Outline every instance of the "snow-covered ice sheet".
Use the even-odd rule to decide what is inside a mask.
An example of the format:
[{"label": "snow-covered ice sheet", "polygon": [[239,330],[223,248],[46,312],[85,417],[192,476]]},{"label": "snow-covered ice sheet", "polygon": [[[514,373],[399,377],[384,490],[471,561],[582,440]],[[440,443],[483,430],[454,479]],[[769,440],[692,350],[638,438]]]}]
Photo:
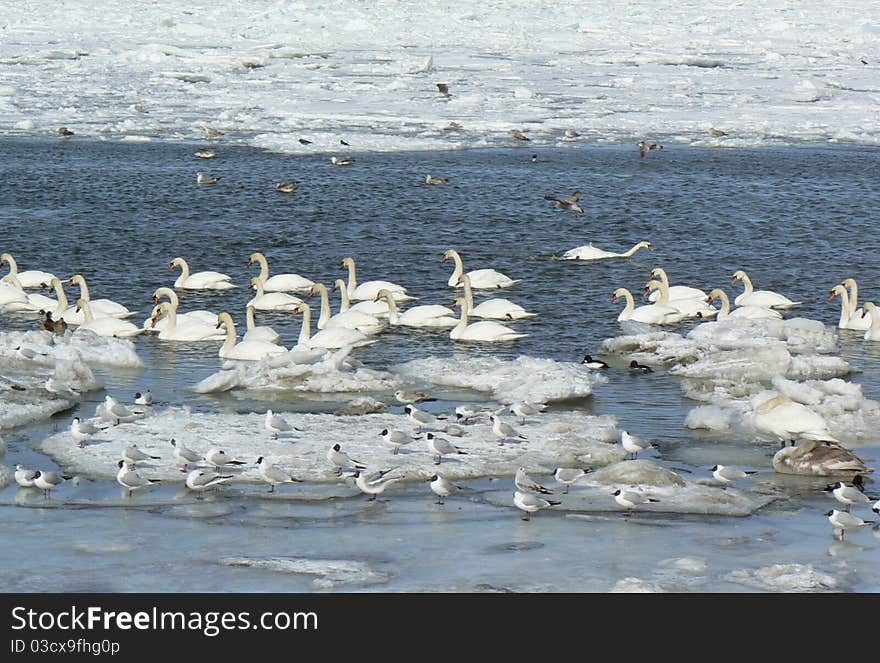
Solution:
[{"label": "snow-covered ice sheet", "polygon": [[[723,19],[703,2],[585,3],[574,1],[524,3],[517,0],[492,0],[476,5],[326,2],[318,6],[306,2],[184,5],[137,0],[121,5],[102,0],[71,6],[28,1],[3,3],[4,37],[0,46],[0,127],[9,134],[54,134],[59,126],[116,140],[205,138],[205,125],[224,131],[223,139],[291,153],[339,151],[341,138],[347,139],[349,151],[433,150],[514,144],[509,131],[520,128],[536,145],[632,142],[647,136],[670,142],[733,147],[806,142],[880,143],[880,129],[865,120],[876,108],[878,59],[876,44],[880,31],[870,13],[846,11],[823,1],[725,5]],[[581,134],[570,142],[562,138],[567,127]],[[448,83],[449,96],[439,94],[436,83]],[[728,134],[712,137],[710,127]]]}]

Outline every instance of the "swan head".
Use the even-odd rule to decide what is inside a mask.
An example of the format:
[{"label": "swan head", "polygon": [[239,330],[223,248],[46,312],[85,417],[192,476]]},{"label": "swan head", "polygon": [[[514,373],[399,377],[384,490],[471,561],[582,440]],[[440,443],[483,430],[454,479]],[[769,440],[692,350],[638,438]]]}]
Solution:
[{"label": "swan head", "polygon": [[172,270],[176,267],[182,266],[186,264],[183,258],[179,257],[175,257],[171,262],[169,268],[171,270]]},{"label": "swan head", "polygon": [[230,324],[234,330],[234,323],[231,314],[227,311],[222,311],[217,315],[218,319],[218,322],[215,328],[219,328],[225,324],[229,329]]},{"label": "swan head", "polygon": [[79,283],[84,283],[85,281],[84,277],[80,274],[76,274],[70,278],[67,282],[67,287],[73,286]]},{"label": "swan head", "polygon": [[373,301],[376,302],[383,298],[388,297],[393,299],[393,294],[387,289],[382,287],[377,293]]},{"label": "swan head", "polygon": [[355,265],[354,259],[351,257],[347,257],[342,260],[342,261],[340,265],[340,269],[343,269]]},{"label": "swan head", "polygon": [[304,313],[307,311],[311,312],[309,305],[304,302],[295,306],[292,310],[294,316],[299,315],[300,313]]},{"label": "swan head", "polygon": [[863,304],[862,318],[866,317],[869,313],[877,308],[873,302],[868,301]]},{"label": "swan head", "polygon": [[646,284],[643,294],[645,296],[650,295],[648,294],[654,290],[660,289],[662,284],[658,281],[654,280],[649,280]]},{"label": "swan head", "polygon": [[847,278],[840,284],[846,287],[853,287],[857,285],[856,279],[852,278]]},{"label": "swan head", "polygon": [[731,284],[734,284],[741,279],[744,279],[748,278],[746,272],[743,270],[737,270],[733,275]]},{"label": "swan head", "polygon": [[629,291],[625,288],[619,288],[614,291],[611,298],[611,301],[614,302],[620,297],[625,297]]},{"label": "swan head", "polygon": [[653,252],[655,248],[650,241],[642,241],[638,243],[638,247],[639,246]]},{"label": "swan head", "polygon": [[649,277],[650,278],[652,279],[656,277],[660,277],[661,274],[665,274],[665,270],[662,268],[656,267],[651,270]]},{"label": "swan head", "polygon": [[335,292],[337,290],[346,288],[346,286],[345,282],[341,279],[335,279],[334,284],[333,291]]},{"label": "swan head", "polygon": [[463,273],[459,276],[458,280],[458,284],[463,285],[470,285],[471,283],[470,277],[467,274]]},{"label": "swan head", "polygon": [[447,260],[459,255],[454,249],[449,249],[444,252],[441,262],[445,262]]},{"label": "swan head", "polygon": [[710,304],[716,299],[722,299],[725,294],[722,290],[716,288],[712,290],[706,298],[705,301]]},{"label": "swan head", "polygon": [[252,265],[254,262],[258,262],[261,258],[265,259],[264,255],[259,252],[254,252],[250,254],[248,262],[248,266]]}]

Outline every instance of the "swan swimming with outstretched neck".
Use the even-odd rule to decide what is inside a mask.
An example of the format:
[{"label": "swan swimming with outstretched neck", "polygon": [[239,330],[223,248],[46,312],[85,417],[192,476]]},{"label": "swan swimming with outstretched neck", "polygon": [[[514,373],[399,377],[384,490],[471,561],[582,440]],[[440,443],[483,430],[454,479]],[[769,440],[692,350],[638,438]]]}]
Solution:
[{"label": "swan swimming with outstretched neck", "polygon": [[624,309],[618,316],[617,321],[633,321],[658,325],[678,323],[686,317],[683,313],[672,307],[655,303],[648,305],[636,307],[632,293],[627,288],[616,288],[610,301],[614,302],[621,297],[625,298],[626,304]]},{"label": "swan swimming with outstretched neck", "polygon": [[416,298],[407,294],[406,288],[398,284],[382,280],[373,280],[358,284],[356,264],[352,257],[345,257],[341,263],[340,269],[348,268],[348,276],[347,293],[350,300],[358,301],[367,300],[375,300],[377,292],[383,288],[390,291],[397,302],[416,300]]},{"label": "swan swimming with outstretched neck", "polygon": [[830,301],[839,296],[841,300],[841,311],[838,324],[839,328],[865,331],[869,329],[871,325],[871,318],[864,315],[864,309],[853,310],[852,303],[846,287],[842,284],[835,286],[830,292],[828,299]]},{"label": "swan swimming with outstretched neck", "polygon": [[474,318],[516,320],[536,317],[536,313],[526,311],[523,307],[507,299],[501,298],[493,298],[481,301],[479,305],[475,306],[470,278],[467,274],[463,274],[458,278],[464,289],[464,297],[468,310],[468,315]]},{"label": "swan swimming with outstretched neck", "polygon": [[640,249],[654,250],[653,244],[647,241],[641,241],[628,250],[622,253],[618,253],[612,252],[593,246],[592,243],[571,249],[567,251],[563,254],[562,259],[571,260],[595,260],[617,258],[628,258],[632,256]]},{"label": "swan swimming with outstretched neck", "polygon": [[[475,289],[486,289],[507,288],[519,282],[496,270],[495,269],[480,269],[467,272],[471,283],[471,287]],[[454,270],[447,283],[450,287],[459,288],[464,286],[460,281],[460,277],[465,273],[462,259],[458,252],[452,249],[449,249],[443,253],[442,263],[451,258],[455,264]]]},{"label": "swan swimming with outstretched neck", "polygon": [[765,306],[763,307],[782,309],[793,307],[802,303],[793,301],[783,295],[773,291],[761,290],[754,290],[752,282],[750,278],[744,270],[737,270],[734,274],[732,280],[733,285],[740,280],[744,283],[744,292],[739,295],[734,299],[734,303],[739,306],[748,305]]},{"label": "swan swimming with outstretched neck", "polygon": [[174,283],[174,288],[196,290],[223,290],[230,289],[238,287],[231,283],[231,276],[214,271],[202,271],[194,273],[190,273],[190,269],[185,259],[181,257],[176,257],[171,261],[169,269],[173,271],[177,267],[181,268],[181,273]]},{"label": "swan swimming with outstretched neck", "polygon": [[285,353],[288,349],[275,344],[263,341],[244,341],[237,343],[237,335],[234,322],[229,312],[223,310],[218,316],[217,328],[224,326],[226,330],[226,339],[217,354],[224,359],[247,361],[257,361],[269,355]]},{"label": "swan swimming with outstretched neck", "polygon": [[524,333],[518,333],[510,328],[490,320],[485,320],[470,324],[468,318],[467,305],[463,297],[457,297],[454,304],[461,307],[460,319],[450,333],[450,338],[454,340],[488,342],[501,342],[514,340],[528,336]]},{"label": "swan swimming with outstretched neck", "polygon": [[249,255],[248,266],[250,266],[256,262],[260,265],[260,273],[257,278],[261,281],[264,292],[308,292],[310,288],[314,285],[313,281],[298,274],[290,273],[276,274],[270,277],[269,272],[268,261],[262,252],[254,252]]},{"label": "swan swimming with outstretched neck", "polygon": [[386,289],[381,289],[376,296],[377,300],[384,299],[388,305],[389,309],[388,321],[393,326],[403,326],[423,328],[448,328],[455,327],[459,322],[452,309],[439,305],[421,305],[410,308],[400,314],[391,292]]}]

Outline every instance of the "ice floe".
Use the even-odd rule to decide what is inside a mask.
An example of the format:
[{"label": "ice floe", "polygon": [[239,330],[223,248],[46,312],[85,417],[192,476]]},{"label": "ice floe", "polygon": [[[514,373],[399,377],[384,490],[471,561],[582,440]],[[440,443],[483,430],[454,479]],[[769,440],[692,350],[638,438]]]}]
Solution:
[{"label": "ice floe", "polygon": [[730,582],[741,584],[756,590],[775,592],[797,592],[840,591],[844,589],[840,580],[829,574],[815,570],[812,564],[777,564],[756,569],[735,570],[727,574],[724,579]]},{"label": "ice floe", "polygon": [[280,573],[315,576],[312,585],[318,589],[332,589],[350,586],[364,586],[384,584],[392,579],[393,575],[387,572],[376,571],[365,562],[352,560],[316,559],[293,557],[274,557],[264,558],[242,557],[225,557],[218,560],[219,564],[232,567],[243,567]]}]

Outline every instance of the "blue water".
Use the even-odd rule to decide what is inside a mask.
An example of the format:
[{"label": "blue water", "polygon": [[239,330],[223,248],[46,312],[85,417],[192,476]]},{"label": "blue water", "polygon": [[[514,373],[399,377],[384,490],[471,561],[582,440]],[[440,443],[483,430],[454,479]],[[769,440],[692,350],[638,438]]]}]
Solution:
[{"label": "blue water", "polygon": [[[21,269],[40,268],[65,277],[82,272],[94,298],[107,297],[138,310],[137,325],[149,314],[152,290],[177,278],[167,267],[174,256],[185,256],[192,270],[217,269],[243,287],[258,271],[246,265],[252,250],[266,253],[272,273],[296,272],[331,286],[344,256],[356,257],[359,280],[384,279],[401,283],[423,303],[450,303],[450,264],[440,260],[445,249],[457,248],[469,269],[492,267],[523,281],[502,294],[540,315],[515,326],[530,335],[516,343],[462,348],[441,332],[386,331],[375,345],[355,351],[359,359],[378,369],[412,358],[484,353],[510,358],[523,354],[575,362],[621,332],[611,294],[619,285],[638,292],[654,266],[663,266],[673,282],[739,293],[729,282],[734,270],[746,269],[759,289],[777,290],[802,303],[796,314],[836,325],[840,304],[826,301],[829,289],[848,275],[859,279],[862,300],[878,297],[880,238],[873,230],[880,192],[876,176],[877,149],[853,147],[813,147],[749,150],[670,148],[641,160],[633,147],[582,147],[539,151],[520,149],[358,155],[352,168],[335,168],[325,156],[301,158],[220,144],[216,160],[200,160],[191,155],[199,145],[4,139],[0,144],[0,250],[13,252]],[[831,504],[825,494],[790,477],[778,479],[791,497],[746,519],[681,517],[628,522],[612,518],[582,520],[546,512],[523,524],[514,510],[494,506],[478,497],[490,485],[474,484],[474,498],[441,511],[415,488],[384,505],[365,507],[358,498],[322,504],[275,504],[245,490],[228,492],[218,516],[202,517],[171,501],[174,490],[156,491],[161,503],[149,508],[83,509],[15,507],[15,486],[0,493],[3,535],[15,536],[16,544],[0,548],[0,587],[15,590],[292,590],[352,589],[481,591],[486,589],[607,591],[625,577],[640,577],[675,591],[742,591],[750,587],[723,580],[731,570],[781,563],[811,564],[843,575],[842,591],[880,590],[876,540],[865,531],[856,540],[865,550],[849,550],[844,574],[828,552],[835,543],[822,513]],[[663,460],[681,467],[695,447],[715,446],[718,463],[769,463],[770,447],[756,451],[751,441],[686,431],[682,424],[690,406],[677,379],[662,373],[635,377],[616,369],[590,399],[569,405],[596,414],[612,414],[663,442]],[[150,386],[161,404],[188,404],[198,410],[263,411],[268,403],[250,395],[197,395],[189,388],[218,369],[217,344],[168,344],[143,334],[134,343],[147,368],[142,371],[99,371],[109,393],[124,394]],[[390,580],[372,585],[315,586],[310,576],[215,565],[225,555],[361,559],[388,572]],[[840,354],[863,372],[854,377],[869,398],[880,398],[880,352],[857,332],[842,332]],[[66,411],[48,422],[2,432],[10,447],[5,463],[49,464],[28,446],[75,415]],[[645,238],[657,248],[628,259],[579,264],[557,259],[566,250],[588,242],[618,252]],[[253,294],[244,287],[229,293],[181,293],[181,308],[229,309],[243,326],[243,305]],[[670,579],[658,560],[689,556],[708,560],[706,574]],[[272,312],[259,318],[280,332],[287,347],[296,343],[301,318]],[[272,408],[330,412],[347,398],[292,398]],[[566,196],[582,190],[582,217],[553,207],[543,195]],[[96,552],[93,543],[118,536],[135,544],[124,552]],[[0,330],[35,328],[34,318],[0,314]],[[119,486],[100,481],[88,489],[115,507]],[[179,554],[156,569],[122,572],[172,550]],[[301,181],[295,195],[277,193],[273,184],[286,178]],[[870,466],[880,457],[879,440],[858,449]],[[217,186],[196,186],[196,169],[222,178]],[[451,179],[446,186],[424,186],[426,172]],[[86,537],[87,552],[71,549],[71,541]],[[202,564],[213,564],[208,578],[199,575]],[[48,545],[45,532],[61,532]],[[162,534],[175,532],[174,546]]]}]

